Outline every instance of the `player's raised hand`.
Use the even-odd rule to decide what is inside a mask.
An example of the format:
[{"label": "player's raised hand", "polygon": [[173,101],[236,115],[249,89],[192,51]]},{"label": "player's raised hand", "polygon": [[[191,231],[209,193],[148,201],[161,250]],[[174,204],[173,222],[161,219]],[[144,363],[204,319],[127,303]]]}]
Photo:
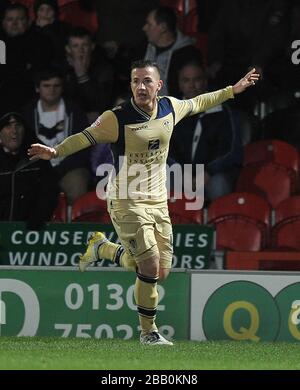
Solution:
[{"label": "player's raised hand", "polygon": [[234,94],[238,94],[242,92],[247,89],[247,88],[256,84],[260,77],[259,73],[257,73],[255,68],[254,68],[249,72],[240,80],[233,86],[233,92]]},{"label": "player's raised hand", "polygon": [[56,157],[56,152],[54,148],[48,147],[48,146],[37,143],[38,144],[32,144],[30,148],[28,149],[27,153],[30,158],[30,160],[41,159],[45,160],[49,160],[55,157]]}]

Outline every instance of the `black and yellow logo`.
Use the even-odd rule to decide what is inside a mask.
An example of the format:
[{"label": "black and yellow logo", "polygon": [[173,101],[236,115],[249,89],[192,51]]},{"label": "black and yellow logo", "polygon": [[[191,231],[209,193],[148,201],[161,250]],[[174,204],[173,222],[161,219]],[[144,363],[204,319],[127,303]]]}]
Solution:
[{"label": "black and yellow logo", "polygon": [[160,140],[158,139],[152,139],[154,140],[150,140],[148,146],[148,150],[155,150],[159,149],[160,144]]}]

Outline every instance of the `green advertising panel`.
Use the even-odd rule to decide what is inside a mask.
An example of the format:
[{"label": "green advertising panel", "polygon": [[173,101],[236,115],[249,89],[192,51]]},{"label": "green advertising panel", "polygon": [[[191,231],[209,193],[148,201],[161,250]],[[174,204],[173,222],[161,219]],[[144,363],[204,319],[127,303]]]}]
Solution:
[{"label": "green advertising panel", "polygon": [[191,340],[229,340],[259,342],[271,342],[275,341],[290,342],[300,342],[300,273],[296,272],[264,271],[247,272],[231,271],[204,271],[191,271]]},{"label": "green advertising panel", "polygon": [[[105,232],[108,238],[114,242],[117,242],[117,236],[112,225],[108,225],[84,223],[71,223],[67,224],[59,223],[48,224],[45,230],[39,231],[26,231],[24,223],[0,223],[0,265],[45,266],[76,266],[78,262],[78,257],[85,249],[85,245],[90,235],[93,231],[101,231]],[[213,228],[209,226],[197,225],[179,225],[173,226],[174,240],[174,247],[173,268],[208,269],[213,239]],[[104,266],[115,267],[115,265],[106,260],[101,260],[94,266]]]},{"label": "green advertising panel", "polygon": [[[139,333],[137,313],[133,295],[135,277],[134,273],[114,270],[97,270],[81,274],[72,270],[43,270],[0,270],[0,336],[39,336],[113,338],[129,339],[138,337]],[[157,309],[157,324],[161,333],[168,338],[189,339],[189,299],[190,283],[189,274],[182,272],[173,272],[162,285],[158,285],[159,297],[159,303]]]},{"label": "green advertising panel", "polygon": [[209,298],[205,306],[203,314],[203,327],[205,335],[208,340],[225,339],[232,340],[271,341],[275,340],[277,335],[280,319],[278,308],[274,305],[272,295],[263,287],[255,283],[247,281],[237,281],[225,284],[216,290]]}]

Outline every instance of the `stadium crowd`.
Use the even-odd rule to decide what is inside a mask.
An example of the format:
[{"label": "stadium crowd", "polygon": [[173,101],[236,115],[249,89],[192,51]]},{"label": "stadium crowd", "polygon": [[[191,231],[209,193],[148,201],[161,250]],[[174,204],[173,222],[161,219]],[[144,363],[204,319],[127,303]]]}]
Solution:
[{"label": "stadium crowd", "polygon": [[[51,220],[56,210],[60,191],[65,194],[69,210],[76,200],[95,189],[99,179],[96,175],[98,165],[112,161],[109,144],[97,145],[75,156],[50,161],[52,165],[26,161],[24,151],[29,141],[35,139],[48,146],[54,146],[70,135],[81,131],[96,120],[100,114],[130,96],[129,85],[130,64],[137,59],[155,60],[161,69],[164,86],[159,94],[179,98],[191,98],[201,93],[230,85],[249,69],[255,67],[261,75],[261,81],[256,86],[235,99],[214,109],[183,121],[175,128],[170,150],[169,163],[205,164],[205,205],[236,190],[238,178],[243,168],[243,152],[246,145],[263,138],[278,138],[300,149],[299,112],[300,73],[296,61],[291,62],[299,36],[300,2],[279,0],[232,0],[228,2],[217,0],[172,1],[162,0],[132,0],[124,2],[115,1],[27,0],[14,1],[4,0],[0,7],[0,39],[6,46],[6,63],[0,65],[0,159],[0,221],[24,220],[32,228],[40,228],[43,223]],[[35,222],[28,211],[32,204],[43,202],[47,198],[47,211],[36,213]],[[29,185],[31,181],[36,183],[44,177],[47,169],[47,186]]]}]

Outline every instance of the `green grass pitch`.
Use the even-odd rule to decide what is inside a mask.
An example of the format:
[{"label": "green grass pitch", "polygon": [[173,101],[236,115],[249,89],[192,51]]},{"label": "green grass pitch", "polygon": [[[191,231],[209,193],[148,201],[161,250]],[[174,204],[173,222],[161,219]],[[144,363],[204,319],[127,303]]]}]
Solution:
[{"label": "green grass pitch", "polygon": [[174,346],[148,346],[140,345],[138,341],[128,341],[113,339],[94,339],[36,338],[0,337],[0,370],[41,370],[146,370],[263,370],[300,370],[300,346],[296,343],[263,343],[227,341],[209,342],[175,341]]}]

